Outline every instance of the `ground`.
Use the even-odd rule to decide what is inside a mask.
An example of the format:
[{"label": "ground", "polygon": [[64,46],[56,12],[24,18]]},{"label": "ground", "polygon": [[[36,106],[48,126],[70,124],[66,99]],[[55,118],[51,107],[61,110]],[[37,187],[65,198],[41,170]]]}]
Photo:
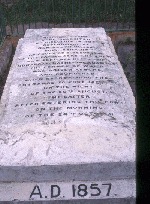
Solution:
[{"label": "ground", "polygon": [[134,95],[135,96],[136,96],[135,81],[135,43],[120,43],[118,46],[117,50],[116,50],[119,60],[121,63],[124,70],[124,72],[128,80]]},{"label": "ground", "polygon": [[[13,58],[13,57],[15,53],[15,48],[12,49],[12,54],[9,60],[8,60],[9,62],[6,70],[2,73],[0,71],[0,99],[4,88],[4,87],[9,71]],[[10,40],[8,39],[7,38],[3,44],[4,45],[0,47],[0,61],[3,60],[4,60],[2,56],[3,55],[3,56],[6,55],[5,57],[5,59],[7,55],[6,50],[10,45]],[[4,53],[6,54],[2,54],[3,53]]]}]

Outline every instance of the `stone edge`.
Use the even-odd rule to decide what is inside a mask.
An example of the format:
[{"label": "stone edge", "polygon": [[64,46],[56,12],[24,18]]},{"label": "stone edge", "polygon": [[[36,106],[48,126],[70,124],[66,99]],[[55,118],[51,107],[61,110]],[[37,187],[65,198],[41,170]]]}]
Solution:
[{"label": "stone edge", "polygon": [[56,165],[34,166],[0,166],[0,182],[57,182],[74,180],[77,181],[94,181],[103,180],[124,179],[135,179],[135,162],[108,162],[106,163],[102,162],[104,163],[76,164]]},{"label": "stone edge", "polygon": [[37,204],[71,204],[69,203],[74,204],[86,204],[84,203],[89,204],[134,204],[136,203],[136,199],[132,197],[131,198],[127,197],[129,198],[115,198],[99,199],[87,199],[71,200],[65,200],[61,201],[63,200],[47,201],[16,201],[18,200],[14,201],[0,201],[1,204],[30,204],[36,203]]}]

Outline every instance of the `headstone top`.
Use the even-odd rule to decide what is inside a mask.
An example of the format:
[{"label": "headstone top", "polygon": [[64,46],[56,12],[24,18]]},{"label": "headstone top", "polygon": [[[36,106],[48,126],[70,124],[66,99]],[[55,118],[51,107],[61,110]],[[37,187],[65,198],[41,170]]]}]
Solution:
[{"label": "headstone top", "polygon": [[105,28],[53,28],[49,29],[27,29],[25,34],[24,37],[25,38],[30,38],[35,37],[33,38],[47,36],[47,37],[51,36],[56,37],[62,37],[60,38],[66,37],[77,36],[84,37],[88,35],[93,37],[98,35],[100,39],[101,38],[103,37],[103,38],[107,39],[106,33],[104,29]]}]

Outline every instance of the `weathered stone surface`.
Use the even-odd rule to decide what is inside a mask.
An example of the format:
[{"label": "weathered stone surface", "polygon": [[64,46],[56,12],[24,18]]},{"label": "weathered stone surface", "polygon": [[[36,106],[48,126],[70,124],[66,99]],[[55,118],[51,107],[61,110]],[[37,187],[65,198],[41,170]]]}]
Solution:
[{"label": "weathered stone surface", "polygon": [[[20,192],[18,196],[18,200],[24,201],[31,193],[34,188],[34,187],[38,184],[33,182],[32,184],[30,183],[16,183],[18,184],[11,183],[7,189],[7,192],[5,188],[0,188],[0,195],[4,195],[5,199],[6,200],[9,196],[9,200],[13,200],[14,196],[13,198],[15,192]],[[124,179],[118,181],[114,181],[114,185],[111,191],[111,196],[110,194],[109,198],[116,198],[116,191],[120,196],[121,198],[132,197],[134,194],[134,187],[135,189],[134,182],[131,180],[122,180]],[[77,187],[79,182],[57,182],[57,187],[58,185],[60,189],[60,193],[59,200],[64,200],[63,195],[66,199],[67,200],[71,200],[72,198],[72,184]],[[48,191],[52,188],[50,187],[55,184],[56,186],[56,183],[46,183],[44,182],[40,184],[41,197],[45,197],[45,193],[47,195],[53,194]],[[105,199],[107,198],[106,195],[108,191],[108,186],[103,184],[107,182],[105,182],[101,181],[102,182],[97,182],[101,189],[101,199]],[[84,182],[84,184],[88,186],[88,192],[92,191],[90,189],[91,182]],[[95,198],[89,195],[85,198],[88,199],[95,199]],[[74,199],[76,200],[81,198],[81,196],[77,195]],[[37,195],[33,195],[33,197],[36,201],[37,199]],[[54,194],[58,194],[57,190],[55,186],[55,190]],[[110,180],[106,181],[110,183],[113,182]],[[123,184],[124,188],[120,188]],[[20,188],[25,190],[21,191],[20,191]],[[5,184],[2,185],[5,187]],[[44,195],[43,193],[44,191]]]},{"label": "weathered stone surface", "polygon": [[[19,168],[21,173],[24,169],[29,167],[30,175],[26,170],[19,179],[19,182],[28,181],[43,182],[68,180],[67,178],[62,176],[67,170],[69,164],[70,172],[68,174],[69,181],[73,180],[80,181],[89,181],[110,180],[125,179],[132,180],[132,186],[135,186],[134,182],[135,172],[135,106],[133,94],[121,67],[111,42],[102,28],[89,28],[83,29],[58,29],[26,30],[25,38],[20,40],[18,45],[11,69],[2,98],[1,111],[1,116],[0,141],[1,145],[0,154],[0,163],[1,167],[0,180],[8,174],[8,180],[12,182]],[[43,167],[41,174],[45,180],[39,179],[37,172],[41,165]],[[49,168],[56,168],[57,170],[47,174]],[[9,170],[5,172],[6,166],[10,166]],[[135,196],[135,193],[131,193],[129,197]],[[79,176],[82,171],[84,177]],[[119,173],[115,173],[117,168]]]}]

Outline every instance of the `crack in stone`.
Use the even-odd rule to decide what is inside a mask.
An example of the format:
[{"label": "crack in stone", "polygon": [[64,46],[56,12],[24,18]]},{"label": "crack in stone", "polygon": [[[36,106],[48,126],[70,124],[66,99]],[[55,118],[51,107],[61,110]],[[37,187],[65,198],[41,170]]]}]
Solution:
[{"label": "crack in stone", "polygon": [[17,143],[22,141],[22,139],[23,141],[22,136],[11,145],[13,146]]}]

